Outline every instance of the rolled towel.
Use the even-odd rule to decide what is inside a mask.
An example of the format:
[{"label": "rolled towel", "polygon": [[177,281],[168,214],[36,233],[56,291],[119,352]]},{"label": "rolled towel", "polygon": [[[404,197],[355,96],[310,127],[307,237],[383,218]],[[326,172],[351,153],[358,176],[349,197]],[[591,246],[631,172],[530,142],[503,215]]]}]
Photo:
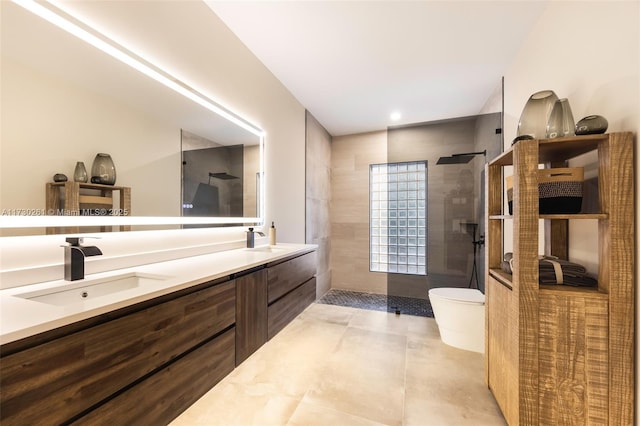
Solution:
[{"label": "rolled towel", "polygon": [[[544,284],[597,287],[597,279],[591,275],[587,273],[586,268],[582,265],[572,262],[560,259],[554,256],[539,256],[539,283]],[[507,273],[512,274],[512,270],[513,254],[510,252],[505,254],[500,268]]]}]

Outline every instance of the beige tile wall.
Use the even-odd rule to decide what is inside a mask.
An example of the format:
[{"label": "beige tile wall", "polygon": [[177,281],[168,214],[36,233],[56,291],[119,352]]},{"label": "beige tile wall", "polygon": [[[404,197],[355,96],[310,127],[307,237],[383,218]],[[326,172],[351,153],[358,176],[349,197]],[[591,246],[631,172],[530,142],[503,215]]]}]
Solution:
[{"label": "beige tile wall", "polygon": [[316,295],[318,299],[331,288],[332,274],[329,257],[331,246],[330,204],[332,195],[331,186],[331,136],[313,116],[307,110],[306,115],[306,222],[305,230],[307,243],[318,245],[318,261],[316,283]]},{"label": "beige tile wall", "polygon": [[332,235],[331,265],[332,275],[332,288],[386,294],[386,274],[369,272],[369,164],[385,163],[387,159],[387,130],[377,132],[337,137],[333,138],[331,148],[332,171],[331,176],[332,199],[330,212]]},{"label": "beige tile wall", "polygon": [[483,163],[482,155],[465,164],[437,165],[439,157],[475,151],[474,140],[476,117],[463,117],[393,129],[388,132],[388,162],[423,160],[428,161],[427,206],[427,277],[418,276],[402,277],[390,274],[389,289],[393,294],[417,297],[420,293],[424,298],[429,288],[446,286],[451,287],[466,287],[469,282],[473,260],[473,250],[472,239],[461,231],[460,222],[478,222],[474,208],[476,199],[479,195],[479,177],[474,175],[473,168],[476,163]]}]

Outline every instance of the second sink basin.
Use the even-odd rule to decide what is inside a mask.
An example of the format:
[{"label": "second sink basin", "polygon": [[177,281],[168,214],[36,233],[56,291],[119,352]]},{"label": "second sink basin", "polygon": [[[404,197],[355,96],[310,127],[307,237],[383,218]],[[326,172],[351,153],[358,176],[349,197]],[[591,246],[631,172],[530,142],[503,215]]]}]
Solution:
[{"label": "second sink basin", "polygon": [[86,279],[49,289],[17,294],[14,296],[34,301],[59,306],[63,306],[86,301],[120,292],[165,280],[169,278],[165,276],[133,272],[96,279]]},{"label": "second sink basin", "polygon": [[262,246],[253,248],[248,248],[245,250],[257,252],[276,253],[282,252],[287,250],[286,248],[273,246]]}]

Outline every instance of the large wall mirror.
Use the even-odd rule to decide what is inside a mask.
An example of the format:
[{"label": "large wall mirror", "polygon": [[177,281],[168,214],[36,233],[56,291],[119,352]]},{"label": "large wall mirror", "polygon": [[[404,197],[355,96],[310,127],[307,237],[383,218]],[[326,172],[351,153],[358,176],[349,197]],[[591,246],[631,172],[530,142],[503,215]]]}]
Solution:
[{"label": "large wall mirror", "polygon": [[[126,229],[147,229],[149,224],[159,223],[153,229],[177,228],[189,222],[215,223],[219,225],[259,223],[263,221],[263,136],[261,130],[237,115],[223,108],[220,115],[212,112],[211,108],[186,97],[8,0],[0,3],[2,57],[0,75],[1,128],[0,151],[0,235],[23,235],[44,234],[61,216],[49,216],[45,196],[45,187],[55,174],[64,174],[73,182],[76,163],[83,162],[88,173],[97,154],[108,153],[116,166],[116,187],[130,188],[131,197],[130,208],[133,226]],[[199,186],[205,189],[216,188],[218,208],[186,212],[185,206],[198,205],[197,190]],[[38,216],[44,226],[12,228],[8,225],[13,219]],[[183,183],[184,161],[190,166],[201,166],[200,170],[187,176],[188,182]],[[178,80],[177,84],[188,94],[202,95]],[[77,224],[88,224],[85,217],[66,218]],[[113,191],[114,211],[118,205],[119,191]],[[216,160],[212,154],[217,150],[226,160]],[[229,152],[243,152],[242,159],[230,156]],[[145,222],[144,218],[167,218],[163,220]],[[204,214],[217,215],[210,221]],[[204,163],[204,151],[211,162]],[[103,227],[105,231],[118,227]],[[230,175],[237,179],[223,179]]]}]

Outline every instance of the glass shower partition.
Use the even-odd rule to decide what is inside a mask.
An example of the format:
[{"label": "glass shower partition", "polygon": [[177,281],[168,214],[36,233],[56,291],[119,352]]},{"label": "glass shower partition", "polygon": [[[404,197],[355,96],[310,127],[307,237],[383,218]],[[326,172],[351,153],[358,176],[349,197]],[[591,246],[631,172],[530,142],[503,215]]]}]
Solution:
[{"label": "glass shower partition", "polygon": [[[501,113],[488,114],[388,129],[387,158],[387,167],[420,163],[425,168],[424,188],[417,192],[426,201],[418,207],[417,202],[415,213],[410,209],[405,213],[425,218],[424,227],[418,227],[418,222],[396,221],[398,235],[377,235],[379,243],[385,237],[389,261],[394,251],[398,250],[396,270],[391,270],[390,263],[387,271],[387,289],[388,311],[399,313],[412,313],[411,309],[430,309],[421,307],[420,299],[428,300],[428,289],[436,287],[450,287],[477,288],[484,292],[483,263],[484,248],[481,241],[484,231],[483,203],[484,179],[484,166],[487,160],[496,156],[502,151],[501,124]],[[395,210],[402,198],[410,199],[413,195],[409,189],[395,185],[392,179],[387,182],[389,195],[397,188],[398,203],[392,204],[393,199],[388,200],[388,218],[380,218],[388,227],[386,232],[391,233],[393,220],[403,214],[400,209]],[[421,233],[416,240],[415,251],[420,250],[419,239],[421,235],[424,239],[424,268],[419,269],[411,264],[415,259],[408,253],[414,249],[410,243],[410,233]],[[400,240],[401,235],[407,235],[407,240]]]}]

